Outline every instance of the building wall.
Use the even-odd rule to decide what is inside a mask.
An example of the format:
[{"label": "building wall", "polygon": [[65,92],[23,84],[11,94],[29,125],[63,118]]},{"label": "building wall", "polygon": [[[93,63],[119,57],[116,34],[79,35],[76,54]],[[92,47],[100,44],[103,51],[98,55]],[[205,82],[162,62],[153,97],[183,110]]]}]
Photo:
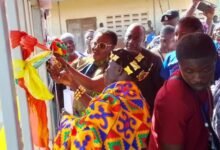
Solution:
[{"label": "building wall", "polygon": [[[97,28],[99,25],[99,23],[103,23],[106,27],[106,17],[110,15],[114,16],[114,15],[138,13],[147,12],[148,14],[148,18],[153,21],[157,22],[153,25],[158,32],[161,26],[160,19],[162,12],[164,12],[170,8],[174,9],[183,10],[188,8],[191,4],[191,0],[137,0],[107,0],[109,1],[103,0],[59,0],[59,10],[58,5],[56,1],[54,0],[52,9],[48,24],[49,30],[49,34],[52,35],[58,36],[67,30],[66,25],[66,19],[75,19],[91,17],[97,17]],[[153,5],[153,1],[155,1],[155,20],[154,18]],[[208,0],[217,4],[217,0]],[[60,22],[59,19],[59,11],[60,9]],[[162,3],[159,5],[159,1]]]},{"label": "building wall", "polygon": [[[59,15],[58,6],[57,2],[54,2],[52,7],[50,19],[51,21],[49,25],[50,27],[50,34],[54,35],[58,35],[62,34],[59,32],[66,32],[66,20],[69,19],[74,19],[92,17],[97,17],[97,28],[102,21],[105,27],[106,23],[106,16],[113,15],[125,14],[130,13],[130,14],[135,13],[139,13],[146,12],[149,14],[149,18],[153,23],[154,18],[153,13],[153,0],[134,0],[136,1],[128,0],[107,0],[109,1],[103,0],[63,0],[59,2],[60,4],[60,14],[61,24],[60,23],[59,20]],[[189,0],[179,0],[179,3],[174,0],[169,0],[170,4],[170,8],[179,9],[177,8],[184,9],[189,5]],[[156,13],[155,19],[157,23],[156,28],[159,29],[160,25],[160,18],[162,13],[160,8],[159,1],[160,0],[155,0],[155,6],[156,10],[155,15]],[[168,1],[163,1],[161,0],[162,10],[165,11],[168,9]],[[61,31],[60,29],[60,25],[61,25]]]}]

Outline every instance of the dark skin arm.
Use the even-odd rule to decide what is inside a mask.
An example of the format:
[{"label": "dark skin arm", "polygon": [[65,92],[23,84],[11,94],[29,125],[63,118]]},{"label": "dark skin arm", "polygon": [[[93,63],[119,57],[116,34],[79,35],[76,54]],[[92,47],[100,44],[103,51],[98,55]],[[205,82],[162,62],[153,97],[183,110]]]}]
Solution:
[{"label": "dark skin arm", "polygon": [[[203,13],[206,18],[206,22],[208,26],[208,31],[209,32],[207,32],[210,36],[212,32],[212,22],[214,14],[215,8],[210,8],[208,11],[204,12]],[[185,17],[192,16],[193,16],[194,13],[197,8],[198,4],[202,1],[200,0],[192,0],[192,2],[191,6],[187,10],[185,14]]]},{"label": "dark skin arm", "polygon": [[204,12],[203,13],[205,17],[206,15],[206,24],[208,25],[208,29],[207,34],[211,36],[212,34],[213,20],[215,9],[216,8],[210,8],[210,9]]},{"label": "dark skin arm", "polygon": [[[73,78],[70,72],[66,71],[66,74],[69,74],[70,79],[67,80],[69,80],[68,84],[69,82],[69,87],[74,91],[76,91],[78,89],[79,85],[79,84],[76,83],[75,80],[72,80]],[[82,97],[77,100],[81,101],[83,105],[87,107],[92,98],[93,97],[90,97],[86,92],[82,94],[81,96]],[[69,77],[64,77],[66,76],[62,77],[67,79]]]},{"label": "dark skin arm", "polygon": [[83,94],[81,98],[78,100],[82,102],[84,106],[88,107],[89,103],[90,102],[92,98],[87,94],[85,94],[87,93]]},{"label": "dark skin arm", "polygon": [[[78,90],[78,88],[80,84],[76,83],[74,79],[74,77],[71,72],[70,73],[68,67],[72,68],[69,66],[62,66],[62,69],[60,69],[61,66],[58,67],[52,64],[48,64],[47,69],[51,76],[51,77],[56,83],[63,84],[70,87],[71,89],[75,91],[77,88]],[[88,106],[89,103],[91,99],[91,97],[87,94],[85,92],[79,100],[86,106]]]},{"label": "dark skin arm", "polygon": [[184,17],[193,16],[194,13],[197,7],[197,6],[201,0],[192,0],[192,4],[191,5],[187,10],[184,16]]},{"label": "dark skin arm", "polygon": [[101,92],[104,88],[105,87],[104,83],[104,79],[103,75],[101,75],[95,78],[92,78],[92,79],[86,76],[75,69],[73,68],[60,57],[56,57],[56,59],[63,65],[61,66],[65,66],[65,70],[71,74],[72,78],[73,81],[74,79],[74,82],[85,87],[87,89],[92,90],[97,92]]}]

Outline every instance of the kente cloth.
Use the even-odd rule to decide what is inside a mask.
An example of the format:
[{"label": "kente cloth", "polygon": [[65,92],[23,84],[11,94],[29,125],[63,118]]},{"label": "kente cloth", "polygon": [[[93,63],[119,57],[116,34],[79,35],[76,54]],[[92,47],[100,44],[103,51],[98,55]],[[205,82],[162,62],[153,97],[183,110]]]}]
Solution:
[{"label": "kente cloth", "polygon": [[149,134],[151,124],[151,120],[148,106],[140,91],[136,85],[132,82],[128,81],[119,81],[108,86],[104,90],[100,95],[94,98],[90,101],[89,105],[86,110],[86,114],[82,117],[78,117],[71,115],[63,115],[59,126],[57,135],[54,140],[54,150],[62,150],[66,149],[73,150],[79,149],[100,150],[104,149],[108,150],[125,149],[125,150],[146,148],[147,139]]},{"label": "kente cloth", "polygon": [[[73,62],[72,62],[71,66],[85,75],[91,78],[93,78],[103,74],[105,69],[108,64],[106,61],[101,62],[97,64],[95,63],[93,58],[90,56],[88,57],[81,57],[76,60]],[[55,95],[59,101],[59,107],[61,111],[64,106],[64,99],[63,90],[67,87],[62,84],[56,84],[56,93]],[[81,101],[74,101],[74,96],[73,99],[73,108],[74,112],[73,113],[79,116],[82,116],[84,113],[84,109],[85,111],[86,107]],[[89,90],[87,88],[87,94],[92,97],[94,97],[101,93],[99,93],[95,91]],[[54,93],[55,91],[55,86],[53,89]],[[72,95],[74,95],[73,93]]]},{"label": "kente cloth", "polygon": [[[82,73],[87,76],[91,78],[93,78],[103,74],[108,64],[108,61],[104,60],[105,61],[95,62],[93,58],[89,57],[85,57],[80,59],[71,65],[74,67]],[[85,112],[86,106],[80,101],[74,101],[73,104],[73,108],[74,112],[72,112],[76,115],[81,116],[85,114]],[[89,96],[94,97],[100,94],[100,93],[93,90],[86,89],[88,90],[86,92]],[[74,97],[73,98],[74,100]]]}]

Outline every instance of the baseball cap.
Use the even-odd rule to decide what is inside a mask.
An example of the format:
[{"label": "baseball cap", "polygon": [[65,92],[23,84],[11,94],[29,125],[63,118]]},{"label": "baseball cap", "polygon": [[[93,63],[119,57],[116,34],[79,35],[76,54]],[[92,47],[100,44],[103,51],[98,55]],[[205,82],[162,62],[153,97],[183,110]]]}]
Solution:
[{"label": "baseball cap", "polygon": [[163,14],[161,18],[161,22],[168,21],[175,18],[179,17],[179,11],[177,10],[169,10],[167,11]]}]

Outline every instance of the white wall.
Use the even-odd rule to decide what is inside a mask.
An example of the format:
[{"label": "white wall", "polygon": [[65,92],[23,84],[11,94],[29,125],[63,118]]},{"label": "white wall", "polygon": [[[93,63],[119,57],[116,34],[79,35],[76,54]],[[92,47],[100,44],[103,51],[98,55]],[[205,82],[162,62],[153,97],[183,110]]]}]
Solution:
[{"label": "white wall", "polygon": [[[153,21],[154,20],[153,11],[153,0],[98,0],[61,0],[60,3],[61,30],[61,32],[66,32],[66,20],[69,19],[74,19],[92,17],[97,17],[97,27],[101,21],[105,24],[106,20],[106,16],[111,15],[123,14],[128,13],[135,13],[146,12],[146,10],[149,14],[149,19]],[[161,24],[160,23],[160,19],[162,14],[162,10],[164,12],[170,8],[175,9],[187,9],[190,5],[192,0],[161,0],[155,0],[155,10],[156,14],[155,18],[156,22],[156,26],[157,32],[160,28]],[[48,24],[49,30],[50,35],[55,35],[59,36],[61,34],[60,31],[60,27],[58,14],[58,6],[56,2],[55,3],[54,1],[53,6],[51,11],[50,20]],[[217,4],[218,3],[216,2],[220,0],[209,0]],[[159,1],[162,2],[160,6]]]},{"label": "white wall", "polygon": [[[62,0],[64,1],[60,1],[60,11],[62,32],[66,32],[66,20],[69,19],[74,19],[90,17],[97,17],[97,27],[100,22],[103,22],[105,26],[106,19],[105,21],[106,16],[111,15],[123,14],[128,13],[148,12],[149,14],[150,19],[153,20],[153,5],[152,0],[134,0],[136,1],[130,0],[107,0],[109,1],[103,0]],[[50,27],[51,27],[49,32],[53,35],[60,35],[60,28],[58,14],[58,8],[57,3],[54,3],[51,12],[51,20],[49,28]],[[156,18],[160,18],[161,14],[158,8],[158,10]],[[154,0],[156,1],[156,5],[158,5],[158,0]]]}]

